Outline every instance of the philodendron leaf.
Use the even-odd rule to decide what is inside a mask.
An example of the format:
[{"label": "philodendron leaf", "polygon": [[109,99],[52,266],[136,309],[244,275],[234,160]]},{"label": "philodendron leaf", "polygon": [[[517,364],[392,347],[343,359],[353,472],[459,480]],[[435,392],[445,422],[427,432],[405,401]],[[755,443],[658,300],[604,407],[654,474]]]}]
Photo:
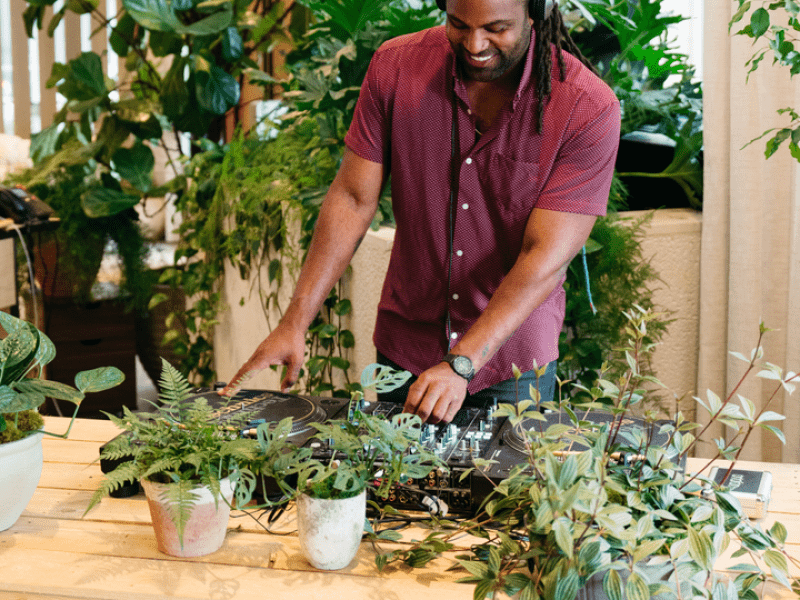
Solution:
[{"label": "philodendron leaf", "polygon": [[42,394],[37,392],[27,392],[25,393],[14,393],[14,397],[9,397],[4,394],[0,400],[0,412],[11,413],[34,409],[44,403],[46,397]]},{"label": "philodendron leaf", "polygon": [[23,394],[40,395],[58,400],[63,400],[79,404],[83,398],[83,394],[71,386],[58,382],[39,379],[27,379],[16,384],[14,389]]},{"label": "philodendron leaf", "polygon": [[82,194],[81,199],[82,206],[86,215],[93,218],[116,215],[120,212],[136,205],[140,199],[136,196],[131,195],[120,191],[106,188],[93,188]]},{"label": "philodendron leaf", "polygon": [[374,388],[377,392],[382,393],[390,392],[400,387],[411,377],[411,373],[403,370],[399,371],[387,366],[373,363],[363,368],[361,376],[361,385],[363,389]]},{"label": "philodendron leaf", "polygon": [[75,384],[78,389],[85,393],[90,392],[97,392],[106,390],[121,384],[125,379],[124,373],[116,367],[108,366],[80,372],[75,377]]},{"label": "philodendron leaf", "polygon": [[135,143],[132,148],[119,148],[114,154],[112,159],[117,172],[132,185],[139,190],[146,192],[150,190],[152,186],[152,172],[155,165],[155,161],[153,153],[149,146],[142,143]]},{"label": "philodendron leaf", "polygon": [[15,400],[17,393],[10,387],[6,385],[0,385],[0,414],[11,411],[7,409],[11,402]]}]

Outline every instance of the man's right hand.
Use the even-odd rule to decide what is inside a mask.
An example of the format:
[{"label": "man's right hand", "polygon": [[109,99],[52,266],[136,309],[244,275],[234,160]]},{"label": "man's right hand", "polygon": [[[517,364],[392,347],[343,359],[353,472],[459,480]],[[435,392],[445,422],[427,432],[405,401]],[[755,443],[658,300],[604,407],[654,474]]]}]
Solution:
[{"label": "man's right hand", "polygon": [[281,384],[281,391],[285,393],[294,385],[298,378],[303,362],[305,347],[305,337],[304,332],[298,331],[290,327],[279,324],[257,348],[250,358],[242,366],[228,385],[218,393],[223,396],[233,396],[243,385],[247,381],[259,372],[272,365],[283,365],[287,368]]}]

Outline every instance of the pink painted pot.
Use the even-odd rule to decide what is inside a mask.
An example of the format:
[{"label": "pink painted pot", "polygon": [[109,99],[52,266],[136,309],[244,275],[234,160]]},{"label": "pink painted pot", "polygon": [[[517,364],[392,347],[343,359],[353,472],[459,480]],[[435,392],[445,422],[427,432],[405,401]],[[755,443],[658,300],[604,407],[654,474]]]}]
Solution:
[{"label": "pink painted pot", "polygon": [[176,484],[166,484],[156,483],[146,480],[140,481],[146,494],[159,551],[172,556],[181,557],[203,556],[214,552],[222,546],[227,530],[230,513],[230,505],[233,495],[233,487],[228,479],[220,480],[221,496],[216,503],[210,489],[204,486],[194,487],[193,492],[196,496],[189,518],[184,527],[182,539],[179,535],[177,526],[171,517],[170,504],[165,495],[166,489]]}]

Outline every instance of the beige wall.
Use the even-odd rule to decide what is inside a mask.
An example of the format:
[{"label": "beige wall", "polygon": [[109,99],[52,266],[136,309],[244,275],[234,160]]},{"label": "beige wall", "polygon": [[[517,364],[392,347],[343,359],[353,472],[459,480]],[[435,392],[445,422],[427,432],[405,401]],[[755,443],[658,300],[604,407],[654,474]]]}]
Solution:
[{"label": "beige wall", "polygon": [[[653,360],[660,379],[679,395],[692,391],[696,377],[699,292],[699,264],[701,213],[686,209],[658,210],[647,228],[642,250],[662,277],[655,294],[656,303],[676,313],[666,340],[658,349]],[[372,340],[377,305],[389,259],[394,233],[394,229],[382,228],[377,231],[369,231],[352,262],[352,270],[345,278],[345,290],[354,305],[349,327],[354,333],[356,344],[352,357],[351,377],[358,378],[362,369],[375,360],[375,349]],[[241,282],[233,268],[226,271],[225,295],[230,308],[223,316],[215,341],[215,357],[220,378],[227,381],[269,331],[255,294],[241,307],[238,300],[247,295],[249,283]],[[277,388],[278,378],[272,372],[251,380],[251,387]]]}]

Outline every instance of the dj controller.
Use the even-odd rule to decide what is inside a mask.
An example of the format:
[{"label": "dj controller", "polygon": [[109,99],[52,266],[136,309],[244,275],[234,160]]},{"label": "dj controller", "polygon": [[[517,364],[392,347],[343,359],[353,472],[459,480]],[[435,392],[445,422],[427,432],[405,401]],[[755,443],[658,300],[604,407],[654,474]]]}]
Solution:
[{"label": "dj controller", "polygon": [[[386,498],[378,499],[383,503],[405,510],[424,510],[434,513],[457,515],[473,515],[496,484],[506,478],[513,467],[526,461],[527,452],[524,431],[530,427],[546,427],[564,418],[557,413],[545,413],[546,422],[532,421],[514,429],[506,418],[493,418],[495,405],[487,408],[462,408],[450,423],[441,425],[423,424],[419,438],[424,446],[442,460],[448,469],[433,469],[426,478],[410,480],[394,487]],[[294,445],[311,447],[314,457],[321,460],[333,457],[333,451],[324,440],[313,438],[316,431],[312,424],[331,420],[352,418],[349,399],[288,394],[266,390],[240,390],[230,402],[219,396],[216,390],[196,389],[194,397],[204,397],[210,405],[218,407],[217,416],[223,423],[246,412],[248,422],[241,430],[242,435],[254,437],[258,424],[276,422],[291,416],[293,425],[289,438]],[[357,408],[364,413],[382,415],[389,418],[402,411],[402,405],[381,401],[369,403],[361,402]],[[475,458],[492,459],[492,465],[482,473],[474,470],[464,477],[465,472],[473,468]],[[644,430],[646,425],[635,417],[623,423],[622,428]],[[604,413],[591,413],[585,417],[600,424],[612,418]],[[663,436],[651,430],[649,434],[652,444],[664,443]],[[573,447],[576,452],[585,448]]]}]

